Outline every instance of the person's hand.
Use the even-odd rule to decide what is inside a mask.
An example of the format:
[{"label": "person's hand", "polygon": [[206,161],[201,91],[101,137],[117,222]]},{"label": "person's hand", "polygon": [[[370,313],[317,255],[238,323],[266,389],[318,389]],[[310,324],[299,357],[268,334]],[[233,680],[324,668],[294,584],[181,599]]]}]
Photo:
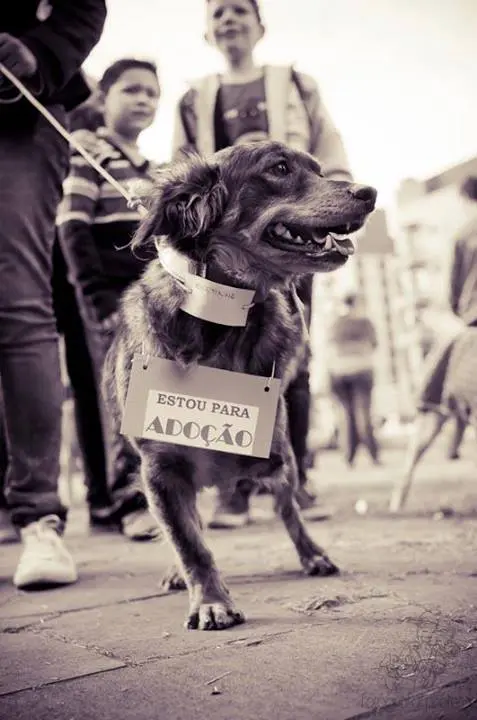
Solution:
[{"label": "person's hand", "polygon": [[38,68],[38,63],[35,56],[26,45],[25,45],[17,38],[7,33],[0,33],[0,62],[19,79],[32,77],[36,72]]}]

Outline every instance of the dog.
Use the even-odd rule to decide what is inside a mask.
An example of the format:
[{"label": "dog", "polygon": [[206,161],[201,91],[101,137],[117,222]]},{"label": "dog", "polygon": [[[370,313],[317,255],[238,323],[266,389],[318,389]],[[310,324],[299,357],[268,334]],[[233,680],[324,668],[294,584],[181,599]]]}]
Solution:
[{"label": "dog", "polygon": [[294,151],[275,141],[233,146],[206,158],[194,155],[161,171],[132,244],[135,249],[148,248],[160,238],[160,247],[171,248],[193,262],[205,263],[209,280],[233,287],[256,291],[245,327],[228,327],[194,317],[180,310],[188,291],[157,259],[150,261],[142,277],[123,294],[119,324],[104,367],[104,389],[112,411],[120,421],[124,410],[133,357],[147,343],[149,353],[190,368],[197,364],[268,378],[272,368],[281,385],[269,459],[238,455],[202,448],[179,446],[139,437],[130,438],[140,457],[140,469],[150,507],[174,549],[189,595],[190,606],[185,626],[190,629],[222,629],[244,622],[244,614],[237,609],[203,538],[196,503],[196,492],[204,487],[250,478],[264,485],[274,494],[276,511],[284,523],[307,575],[330,575],[339,569],[309,536],[292,495],[298,486],[296,465],[289,441],[283,393],[293,376],[306,345],[304,324],[292,283],[304,274],[333,271],[343,266],[355,248],[347,235],[360,229],[375,206],[377,192],[372,187],[324,179],[317,161],[308,153]]}]

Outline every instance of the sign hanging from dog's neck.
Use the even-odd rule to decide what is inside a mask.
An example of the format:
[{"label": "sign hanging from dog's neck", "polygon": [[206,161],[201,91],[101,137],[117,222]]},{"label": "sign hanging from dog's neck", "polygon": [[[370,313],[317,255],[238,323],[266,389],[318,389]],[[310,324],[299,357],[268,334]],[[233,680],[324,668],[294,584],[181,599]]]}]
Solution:
[{"label": "sign hanging from dog's neck", "polygon": [[269,378],[197,365],[183,369],[174,361],[138,353],[134,355],[121,428],[121,432],[127,436],[140,437],[167,443],[254,457],[269,458],[280,392],[280,380],[273,377],[275,365]]},{"label": "sign hanging from dog's neck", "polygon": [[202,276],[205,268],[201,268],[199,263],[195,263],[169,246],[163,247],[156,242],[159,260],[166,271],[183,285],[187,291],[187,295],[181,307],[183,311],[197,318],[218,324],[234,327],[245,327],[250,309],[253,305],[255,291],[225,285],[211,281]]}]

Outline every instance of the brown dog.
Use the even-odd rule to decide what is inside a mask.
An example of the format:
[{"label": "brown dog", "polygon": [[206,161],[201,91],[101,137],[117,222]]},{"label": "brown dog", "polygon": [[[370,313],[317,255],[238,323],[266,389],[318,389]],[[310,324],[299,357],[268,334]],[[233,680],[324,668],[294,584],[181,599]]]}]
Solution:
[{"label": "brown dog", "polygon": [[193,261],[206,263],[208,279],[231,287],[253,289],[256,295],[245,327],[228,327],[193,317],[179,309],[187,294],[181,282],[166,271],[159,260],[152,260],[144,274],[124,295],[119,329],[105,364],[105,388],[113,410],[120,418],[124,410],[133,356],[147,346],[149,354],[172,360],[184,367],[196,364],[269,378],[273,367],[282,384],[269,460],[205,449],[180,446],[137,437],[131,439],[140,456],[142,477],[151,507],[175,551],[191,597],[187,628],[221,629],[243,622],[244,616],[235,607],[201,533],[201,523],[196,507],[196,493],[203,486],[237,482],[241,478],[252,478],[265,484],[274,494],[277,509],[296,548],[306,574],[327,575],[338,569],[308,535],[292,495],[297,484],[296,464],[289,443],[283,394],[296,368],[305,342],[304,328],[292,283],[300,274],[332,271],[342,266],[354,250],[351,241],[342,235],[358,231],[375,205],[376,191],[371,187],[324,179],[315,158],[272,141],[232,147],[215,154],[209,161],[194,156],[183,163],[174,164],[161,173],[149,204],[149,211],[134,239],[134,247],[146,246],[161,236],[162,245],[169,245]]}]

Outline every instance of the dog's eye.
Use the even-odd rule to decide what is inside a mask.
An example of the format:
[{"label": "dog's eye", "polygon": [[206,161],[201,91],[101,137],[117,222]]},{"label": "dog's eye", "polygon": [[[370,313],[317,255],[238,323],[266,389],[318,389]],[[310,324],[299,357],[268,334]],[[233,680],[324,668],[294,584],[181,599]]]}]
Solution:
[{"label": "dog's eye", "polygon": [[287,175],[291,173],[290,168],[287,162],[285,161],[281,161],[277,163],[272,168],[273,172],[279,175]]}]

